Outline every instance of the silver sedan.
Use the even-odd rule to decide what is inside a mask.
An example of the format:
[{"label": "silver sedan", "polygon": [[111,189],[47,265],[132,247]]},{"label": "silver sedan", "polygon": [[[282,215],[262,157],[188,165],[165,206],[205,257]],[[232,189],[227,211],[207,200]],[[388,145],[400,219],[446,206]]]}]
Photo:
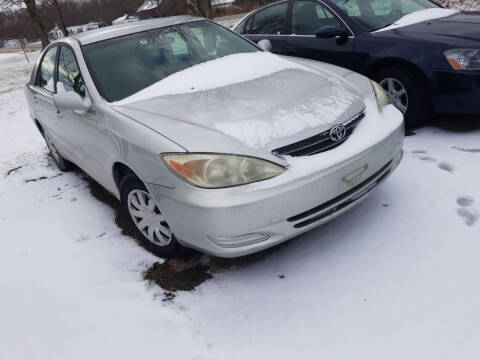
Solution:
[{"label": "silver sedan", "polygon": [[259,47],[238,35],[208,20],[190,17],[174,17],[139,22],[97,30],[57,41],[44,50],[26,87],[26,96],[32,119],[45,139],[51,155],[61,170],[68,170],[74,163],[120,200],[124,215],[147,249],[162,257],[178,255],[185,246],[221,257],[241,256],[273,246],[314,228],[345,212],[363,199],[392,173],[402,159],[403,116],[390,104],[384,91],[379,85],[356,73],[319,62],[278,56],[268,52],[268,43]]}]

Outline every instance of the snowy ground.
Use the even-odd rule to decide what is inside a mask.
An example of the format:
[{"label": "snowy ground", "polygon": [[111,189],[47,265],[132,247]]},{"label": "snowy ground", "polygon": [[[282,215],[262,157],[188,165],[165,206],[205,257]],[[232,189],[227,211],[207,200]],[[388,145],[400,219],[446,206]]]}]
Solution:
[{"label": "snowy ground", "polygon": [[[430,127],[425,127],[406,139],[404,161],[390,179],[367,200],[344,216],[285,245],[244,262],[219,262],[215,265],[224,268],[191,292],[178,291],[174,299],[166,301],[162,288],[145,282],[143,273],[157,260],[142,249],[115,224],[115,210],[93,196],[86,180],[77,172],[62,174],[50,164],[45,145],[29,119],[21,88],[27,79],[30,66],[21,54],[0,54],[0,359],[44,360],[173,358],[178,359],[455,359],[477,359],[480,354],[480,218],[480,120],[449,118]],[[442,130],[444,124],[454,130]]]}]

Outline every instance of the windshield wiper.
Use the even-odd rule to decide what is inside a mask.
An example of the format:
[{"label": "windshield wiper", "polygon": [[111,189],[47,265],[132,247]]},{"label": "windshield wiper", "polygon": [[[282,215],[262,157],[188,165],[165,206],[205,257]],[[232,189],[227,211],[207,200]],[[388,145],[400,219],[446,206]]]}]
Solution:
[{"label": "windshield wiper", "polygon": [[387,24],[376,29],[371,30],[370,32],[374,32],[385,28],[391,26],[393,23],[389,24]]}]

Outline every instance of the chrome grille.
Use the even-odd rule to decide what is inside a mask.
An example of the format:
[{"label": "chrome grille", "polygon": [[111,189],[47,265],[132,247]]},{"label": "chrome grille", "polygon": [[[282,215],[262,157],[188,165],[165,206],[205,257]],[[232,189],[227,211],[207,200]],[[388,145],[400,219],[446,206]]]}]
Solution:
[{"label": "chrome grille", "polygon": [[365,117],[365,113],[363,112],[354,117],[354,118],[343,124],[346,130],[345,137],[340,141],[335,141],[330,138],[330,129],[314,136],[289,145],[273,150],[272,153],[279,155],[286,155],[295,157],[313,155],[335,148],[347,140],[353,132],[360,121]]}]

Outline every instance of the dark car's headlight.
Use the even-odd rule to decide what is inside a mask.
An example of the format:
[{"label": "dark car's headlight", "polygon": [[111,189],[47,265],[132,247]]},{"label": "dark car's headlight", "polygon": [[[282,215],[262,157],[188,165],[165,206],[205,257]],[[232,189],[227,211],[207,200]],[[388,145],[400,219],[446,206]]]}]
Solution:
[{"label": "dark car's headlight", "polygon": [[199,187],[208,188],[221,188],[242,185],[258,181],[269,179],[279,175],[285,171],[284,167],[268,161],[252,157],[242,156],[237,155],[185,153],[177,154],[164,154],[162,157],[166,165],[176,174],[187,182]]},{"label": "dark car's headlight", "polygon": [[480,70],[480,49],[451,49],[444,53],[448,61],[454,70]]}]

